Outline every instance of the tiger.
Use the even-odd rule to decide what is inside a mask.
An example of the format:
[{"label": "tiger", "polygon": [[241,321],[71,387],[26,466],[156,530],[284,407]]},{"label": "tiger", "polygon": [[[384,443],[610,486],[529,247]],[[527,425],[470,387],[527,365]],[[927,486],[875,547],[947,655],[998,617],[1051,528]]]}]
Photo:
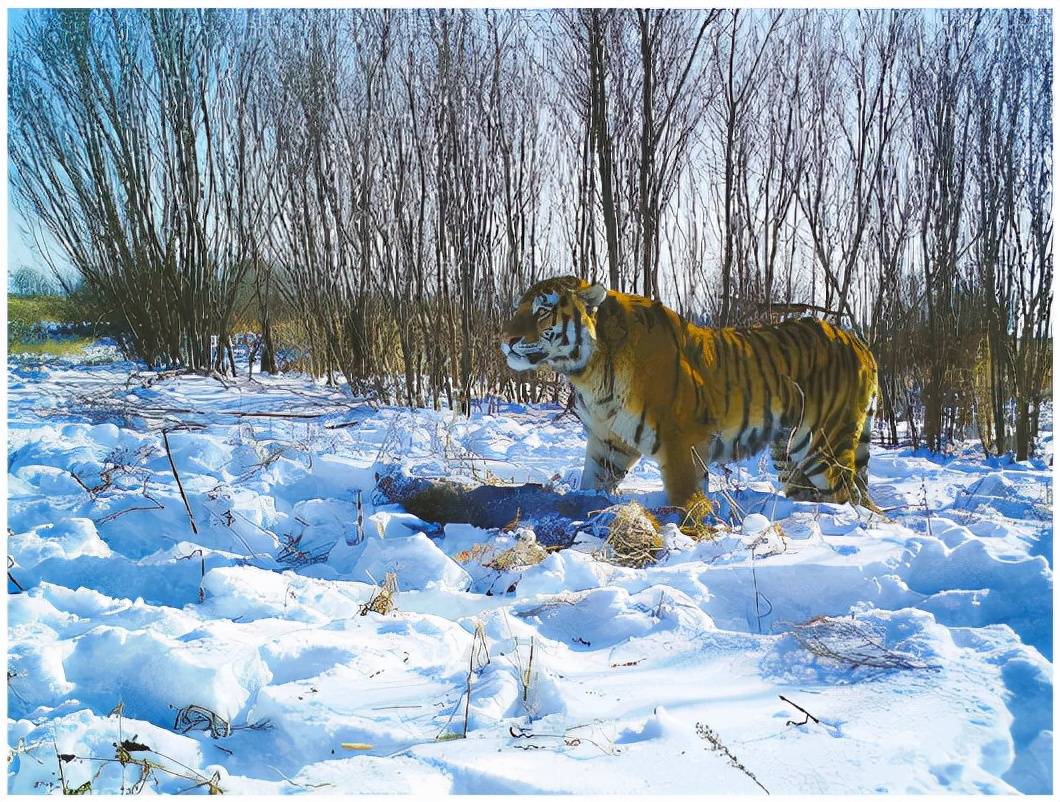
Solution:
[{"label": "tiger", "polygon": [[567,377],[573,388],[574,409],[586,432],[587,440],[580,489],[611,493],[642,456],[658,461],[669,505],[682,508],[707,487],[708,467],[757,454],[768,446],[785,495],[790,499],[855,504],[880,513],[868,494],[867,470],[877,384],[877,363],[867,346],[855,335],[820,319],[807,317],[745,328],[710,328],[696,325],[656,300],[621,292],[572,276],[561,276],[537,282],[521,296],[512,315],[500,332],[500,349],[510,369],[517,371],[551,369]]}]

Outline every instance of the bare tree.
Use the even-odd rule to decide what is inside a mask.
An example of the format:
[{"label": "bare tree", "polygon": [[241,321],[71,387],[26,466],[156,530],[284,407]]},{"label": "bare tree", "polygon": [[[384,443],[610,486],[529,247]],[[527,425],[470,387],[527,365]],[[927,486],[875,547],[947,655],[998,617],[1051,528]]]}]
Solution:
[{"label": "bare tree", "polygon": [[659,298],[660,219],[676,188],[687,154],[689,142],[711,96],[692,99],[691,87],[696,86],[702,72],[700,53],[708,28],[720,15],[719,11],[704,12],[700,21],[681,12],[638,9],[636,13],[640,47],[641,95],[641,119],[637,174],[638,182],[639,233],[634,251],[639,254],[639,269],[642,276],[641,293],[648,297]]},{"label": "bare tree", "polygon": [[919,264],[923,276],[924,322],[925,328],[922,393],[924,408],[923,436],[930,449],[940,449],[944,443],[943,420],[945,407],[952,402],[954,372],[961,364],[960,351],[975,335],[962,328],[970,323],[967,292],[961,262],[966,232],[962,225],[969,164],[971,84],[969,80],[969,62],[978,43],[982,14],[977,14],[969,23],[962,15],[944,13],[936,30],[922,32],[924,58],[918,58],[911,67],[910,84],[915,111],[912,129],[913,178],[921,213],[918,236]]},{"label": "bare tree", "polygon": [[783,12],[772,12],[767,18],[760,20],[753,15],[733,10],[716,37],[714,51],[714,74],[723,94],[717,121],[721,152],[722,174],[719,184],[721,215],[721,288],[716,323],[723,326],[733,322],[735,305],[734,274],[741,269],[741,261],[736,249],[739,224],[737,218],[738,172],[745,159],[742,155],[747,138],[749,116],[754,94],[762,87],[761,78],[766,50],[783,16]]},{"label": "bare tree", "polygon": [[[87,283],[125,324],[127,348],[149,364],[185,367],[196,371],[224,370],[234,296],[254,248],[251,232],[259,223],[253,155],[261,129],[238,113],[238,82],[255,73],[253,51],[240,51],[232,29],[251,17],[210,12],[132,11],[48,11],[34,16],[17,45],[11,72],[11,153],[16,201],[40,220]],[[232,73],[220,66],[230,61],[241,66]],[[232,184],[244,180],[241,193]]]},{"label": "bare tree", "polygon": [[296,366],[382,400],[470,411],[475,400],[498,393],[524,401],[563,400],[563,381],[543,374],[513,376],[498,354],[493,334],[519,295],[540,277],[569,272],[664,301],[700,322],[739,326],[806,313],[826,316],[861,333],[878,358],[883,443],[914,442],[940,450],[974,424],[990,451],[1032,454],[1051,367],[1051,19],[1030,11],[715,11],[592,9],[554,11],[278,10],[35,11],[11,50],[11,151],[13,194],[42,245],[52,240],[119,328],[128,351],[153,365],[234,371],[233,327],[252,321],[264,371]]},{"label": "bare tree", "polygon": [[906,102],[898,75],[900,54],[905,50],[907,31],[907,14],[894,11],[859,11],[852,15],[834,15],[826,32],[835,46],[814,90],[822,102],[812,122],[814,145],[798,198],[825,281],[822,304],[848,323],[857,323],[862,317],[855,309],[852,291],[858,267],[865,262],[862,252],[871,229],[872,200],[884,175],[886,153],[903,115]]},{"label": "bare tree", "polygon": [[981,427],[985,445],[1000,453],[1010,448],[1023,460],[1030,451],[1050,369],[1051,353],[1048,334],[1050,321],[1050,286],[1052,281],[1050,156],[1052,140],[1050,83],[1052,70],[1036,70],[1035,66],[1048,63],[1046,51],[1050,30],[1047,18],[1033,12],[1021,11],[991,19],[993,48],[978,54],[974,84],[977,101],[973,166],[975,199],[972,209],[978,228],[973,246],[985,311],[987,390],[979,411],[986,425]]}]

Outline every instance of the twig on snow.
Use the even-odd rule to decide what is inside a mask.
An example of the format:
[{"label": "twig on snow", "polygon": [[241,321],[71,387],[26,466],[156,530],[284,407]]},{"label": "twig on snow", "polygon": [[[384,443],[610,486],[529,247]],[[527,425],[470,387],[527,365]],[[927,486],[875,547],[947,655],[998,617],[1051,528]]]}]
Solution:
[{"label": "twig on snow", "polygon": [[179,491],[187,512],[191,525],[193,533],[198,534],[197,528],[191,508],[173,458],[168,440],[167,430],[162,431],[164,444],[170,465],[178,486]]},{"label": "twig on snow", "polygon": [[792,725],[797,726],[802,726],[812,720],[814,723],[821,724],[820,720],[804,708],[782,695],[778,697],[783,701],[792,706],[802,713],[803,713],[805,717],[803,721],[787,720],[786,726]]},{"label": "twig on snow", "polygon": [[7,558],[8,567],[7,576],[8,580],[18,588],[20,592],[25,592],[25,589],[13,576],[10,569],[15,566],[15,561],[9,554]]},{"label": "twig on snow", "polygon": [[712,751],[720,752],[730,764],[749,778],[768,795],[769,791],[755,776],[729,749],[721,740],[719,734],[706,724],[697,722],[696,727],[696,733],[710,744]]}]

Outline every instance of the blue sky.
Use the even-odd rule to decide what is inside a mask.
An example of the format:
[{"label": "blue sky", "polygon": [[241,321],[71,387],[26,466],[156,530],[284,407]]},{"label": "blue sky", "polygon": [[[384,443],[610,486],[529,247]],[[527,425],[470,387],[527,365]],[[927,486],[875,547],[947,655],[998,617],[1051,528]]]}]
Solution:
[{"label": "blue sky", "polygon": [[[23,232],[26,227],[26,221],[15,207],[13,193],[9,185],[8,210],[7,255],[8,276],[22,266],[31,266],[50,276],[51,272],[44,263],[43,259],[32,245],[28,244]],[[24,9],[8,9],[8,47],[10,53],[13,35],[22,28],[28,15],[28,11]]]}]

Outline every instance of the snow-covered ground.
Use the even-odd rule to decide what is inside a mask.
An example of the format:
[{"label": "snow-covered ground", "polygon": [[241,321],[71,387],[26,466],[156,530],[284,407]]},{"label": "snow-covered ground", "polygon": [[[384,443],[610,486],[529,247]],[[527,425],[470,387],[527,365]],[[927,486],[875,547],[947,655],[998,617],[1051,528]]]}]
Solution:
[{"label": "snow-covered ground", "polygon": [[[1052,495],[1048,462],[984,459],[973,443],[954,457],[873,449],[870,490],[892,519],[884,522],[844,506],[788,502],[764,460],[749,460],[713,476],[712,494],[734,513],[733,529],[697,543],[668,528],[663,556],[648,569],[623,568],[600,559],[600,543],[587,536],[530,567],[501,573],[483,565],[533,528],[533,511],[524,511],[521,533],[449,524],[443,536],[380,498],[375,474],[394,467],[415,476],[458,476],[481,482],[574,484],[585,444],[578,423],[555,408],[485,408],[471,417],[356,404],[347,393],[302,379],[265,377],[224,386],[214,378],[130,378],[129,364],[9,363],[9,692],[10,792],[37,793],[91,784],[92,791],[220,789],[226,792],[614,793],[1047,792],[1052,791]],[[623,493],[652,507],[664,503],[656,465],[645,461],[624,482]],[[397,575],[396,609],[387,615],[361,611],[390,571]],[[181,709],[183,724],[215,728],[174,731]],[[761,534],[762,516],[779,525]]]}]

